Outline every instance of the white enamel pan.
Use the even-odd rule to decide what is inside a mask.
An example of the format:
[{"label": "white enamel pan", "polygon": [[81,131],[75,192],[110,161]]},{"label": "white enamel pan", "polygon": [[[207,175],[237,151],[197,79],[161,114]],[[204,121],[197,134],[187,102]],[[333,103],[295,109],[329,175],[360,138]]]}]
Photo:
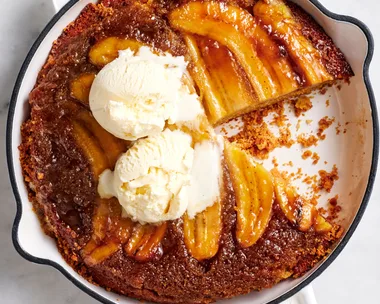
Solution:
[{"label": "white enamel pan", "polygon": [[[270,289],[235,298],[225,302],[239,304],[248,303],[252,304],[277,303],[285,302],[295,304],[316,304],[312,289],[308,285],[326,269],[336,258],[346,245],[359,223],[366,208],[374,184],[379,152],[379,129],[375,98],[371,86],[368,72],[374,49],[372,34],[363,23],[351,17],[338,15],[330,12],[316,0],[293,0],[316,19],[344,53],[352,67],[356,76],[352,78],[350,85],[344,83],[341,89],[331,87],[325,95],[316,94],[313,99],[313,107],[307,114],[306,118],[314,121],[310,124],[302,123],[299,132],[306,133],[314,131],[319,119],[325,116],[335,117],[334,127],[327,129],[327,139],[319,144],[314,150],[320,155],[321,161],[315,167],[300,157],[301,148],[295,144],[289,149],[281,148],[274,151],[270,157],[276,157],[280,167],[291,160],[294,164],[293,168],[287,167],[288,172],[302,166],[303,171],[311,175],[322,169],[330,170],[335,163],[339,170],[339,178],[331,193],[320,198],[321,205],[337,193],[343,209],[338,222],[345,228],[345,234],[328,257],[302,277],[295,280],[287,280]],[[84,7],[95,0],[53,0],[58,12],[48,24],[35,42],[25,60],[16,82],[10,105],[7,127],[7,153],[9,172],[17,206],[17,213],[12,231],[12,235],[15,248],[24,258],[32,262],[51,266],[57,269],[79,288],[100,302],[108,304],[117,304],[136,303],[131,299],[118,295],[91,284],[81,277],[63,260],[56,247],[54,240],[44,234],[30,204],[19,161],[18,147],[21,143],[20,126],[29,116],[28,95],[35,83],[37,75],[45,61],[52,45],[67,25],[76,18]],[[338,122],[343,125],[340,136],[336,134],[335,128]],[[296,118],[290,117],[290,121],[294,127],[297,123]],[[269,159],[264,165],[270,169],[272,163]],[[330,106],[325,106],[328,98]],[[307,191],[302,186],[300,191]]]}]

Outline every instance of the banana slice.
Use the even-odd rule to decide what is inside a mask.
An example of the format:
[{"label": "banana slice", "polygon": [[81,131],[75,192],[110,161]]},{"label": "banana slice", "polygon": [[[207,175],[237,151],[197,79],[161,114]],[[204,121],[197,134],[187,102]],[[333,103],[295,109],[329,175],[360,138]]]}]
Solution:
[{"label": "banana slice", "polygon": [[314,226],[316,231],[320,233],[325,233],[329,232],[333,230],[333,225],[328,222],[324,217],[318,214],[316,218],[315,226]]},{"label": "banana slice", "polygon": [[130,49],[136,53],[140,47],[145,45],[135,40],[126,39],[122,39],[117,37],[110,37],[102,40],[96,43],[91,49],[89,53],[89,58],[92,63],[97,66],[102,67],[109,63],[118,57],[118,52],[121,50]]},{"label": "banana slice", "polygon": [[334,79],[326,70],[322,62],[322,59],[320,54],[307,39],[303,36],[301,26],[294,18],[291,11],[287,6],[284,1],[278,0],[264,1],[262,0],[257,2],[254,8],[254,15],[264,24],[270,27],[273,33],[280,37],[283,43],[284,43],[289,54],[303,72],[309,84],[317,84]]},{"label": "banana slice", "polygon": [[77,115],[78,120],[83,123],[83,124],[98,140],[99,144],[103,150],[105,155],[108,159],[110,165],[110,169],[113,170],[116,163],[120,155],[121,154],[126,151],[130,143],[126,141],[117,138],[111,134],[101,127],[89,111],[82,111]]},{"label": "banana slice", "polygon": [[159,226],[149,225],[144,225],[136,224],[133,229],[132,235],[129,241],[124,247],[125,252],[131,257],[133,257],[137,260],[142,262],[147,261],[153,258],[156,254],[160,254],[159,249],[160,244],[162,240],[165,235],[167,227],[167,223],[165,222]]},{"label": "banana slice", "polygon": [[89,106],[89,96],[91,87],[96,75],[95,73],[85,73],[79,76],[71,82],[71,96],[83,103],[84,105]]},{"label": "banana slice", "polygon": [[100,146],[97,140],[83,125],[76,121],[72,121],[73,129],[73,136],[77,144],[82,150],[89,161],[96,180],[98,180],[99,175],[106,169],[111,167],[108,160]]},{"label": "banana slice", "polygon": [[147,237],[147,241],[141,246],[135,255],[135,259],[142,262],[145,261],[149,260],[155,256],[158,255],[162,254],[161,242],[165,235],[167,228],[167,223],[165,222],[159,226],[154,228],[153,232]]},{"label": "banana slice", "polygon": [[184,217],[184,240],[187,248],[192,256],[199,261],[212,258],[218,251],[219,247],[219,243],[222,227],[221,203],[219,201],[201,213],[197,214],[194,219],[190,219],[186,213]]},{"label": "banana slice", "polygon": [[271,39],[267,32],[263,30],[260,26],[257,26],[255,30],[255,39],[257,44],[258,56],[267,68],[268,67],[273,78],[276,78],[280,85],[282,94],[286,94],[292,92],[296,90],[300,87],[300,83],[298,80],[298,75],[296,74],[292,65],[288,58],[281,55],[279,47],[277,43]]},{"label": "banana slice", "polygon": [[265,170],[262,166],[254,162],[253,158],[246,152],[242,150],[233,144],[229,144],[225,150],[225,154],[228,166],[231,173],[232,182],[236,197],[237,223],[236,233],[237,239],[241,246],[245,248],[254,245],[264,232],[270,220],[272,212],[272,207],[274,200],[274,190],[272,177],[269,172]]},{"label": "banana slice", "polygon": [[227,116],[227,112],[223,105],[222,96],[212,79],[210,74],[207,69],[206,65],[202,57],[196,40],[193,36],[189,35],[184,35],[184,38],[187,45],[188,50],[191,56],[193,66],[190,70],[193,78],[200,89],[201,95],[201,99],[203,100],[207,116],[211,124],[215,124],[221,119],[226,116]]},{"label": "banana slice", "polygon": [[295,189],[288,184],[277,170],[272,170],[272,175],[274,178],[274,182],[277,201],[288,220],[294,224],[301,231],[305,232],[309,230],[313,227],[316,232],[323,233],[330,232],[334,226],[327,222],[325,218],[318,213],[316,206],[304,200],[301,196],[296,193]]},{"label": "banana slice", "polygon": [[81,253],[85,261],[90,265],[95,265],[100,263],[116,252],[119,248],[118,243],[114,241],[109,240],[106,242],[104,241],[107,236],[109,229],[110,220],[112,207],[111,206],[118,203],[115,199],[107,200],[102,199],[98,198],[96,202],[95,212],[92,223],[93,225],[93,233],[91,239],[82,250]]},{"label": "banana slice", "polygon": [[99,264],[103,262],[118,251],[120,247],[121,246],[117,243],[112,241],[104,245],[97,247],[87,256],[86,255],[84,259],[86,263],[92,266]]},{"label": "banana slice", "polygon": [[213,40],[203,37],[193,37],[186,34],[185,39],[191,54],[195,69],[191,69],[192,74],[201,90],[205,93],[204,97],[206,111],[209,119],[212,124],[216,123],[221,119],[245,108],[251,105],[256,99],[255,93],[244,71],[232,53],[224,46]]},{"label": "banana slice", "polygon": [[98,243],[102,241],[105,237],[108,229],[108,220],[110,211],[109,210],[109,205],[107,200],[105,200],[98,198],[97,201],[97,205],[95,214],[93,218],[93,234],[92,238]]}]

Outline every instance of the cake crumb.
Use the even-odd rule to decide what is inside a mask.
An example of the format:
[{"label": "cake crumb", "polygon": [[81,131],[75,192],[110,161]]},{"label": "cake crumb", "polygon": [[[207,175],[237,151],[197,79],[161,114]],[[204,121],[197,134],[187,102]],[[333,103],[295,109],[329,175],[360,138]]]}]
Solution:
[{"label": "cake crumb", "polygon": [[272,122],[269,124],[274,125],[281,127],[285,125],[285,124],[288,120],[287,116],[283,113],[284,111],[282,108],[281,111],[277,111],[276,115],[274,116]]},{"label": "cake crumb", "polygon": [[325,95],[327,91],[327,89],[328,88],[324,87],[320,89],[319,92],[321,95]]},{"label": "cake crumb", "polygon": [[318,204],[318,197],[317,196],[313,196],[309,201],[312,205],[317,206]]},{"label": "cake crumb", "polygon": [[342,125],[341,125],[339,121],[336,128],[335,127],[336,131],[336,135],[339,135],[341,133],[341,129],[340,129]]},{"label": "cake crumb", "polygon": [[297,122],[296,129],[296,131],[300,131],[299,130],[301,126],[301,122],[300,118]]},{"label": "cake crumb", "polygon": [[283,146],[289,148],[296,142],[292,139],[292,135],[290,131],[289,126],[288,127],[284,127],[280,129],[280,135],[278,139],[278,144],[279,146]]},{"label": "cake crumb", "polygon": [[319,155],[315,152],[314,152],[312,157],[313,161],[312,165],[313,164],[314,165],[318,164],[318,163],[320,159]]},{"label": "cake crumb", "polygon": [[332,188],[334,185],[335,181],[336,181],[339,179],[338,172],[336,165],[334,165],[332,170],[329,174],[327,171],[323,170],[318,171],[320,177],[319,186],[319,187],[322,191],[323,189],[330,193]]},{"label": "cake crumb", "polygon": [[329,214],[327,218],[329,221],[333,221],[337,219],[341,210],[342,210],[341,206],[338,205],[338,200],[339,196],[337,195],[328,200],[329,207],[328,208]]},{"label": "cake crumb", "polygon": [[312,157],[312,151],[308,150],[306,150],[302,155],[302,157],[304,160],[310,157],[311,155]]},{"label": "cake crumb", "polygon": [[318,124],[319,124],[319,126],[318,130],[317,135],[319,138],[319,139],[323,140],[326,138],[326,134],[325,136],[324,131],[330,127],[335,120],[335,118],[329,118],[326,116],[320,120]]},{"label": "cake crumb", "polygon": [[330,106],[330,101],[328,98],[325,103],[327,108],[328,107]]},{"label": "cake crumb", "polygon": [[253,155],[261,159],[267,159],[269,153],[275,149],[278,145],[278,140],[269,129],[267,124],[264,122],[260,125],[251,125],[248,129],[244,128],[243,134],[240,133],[233,137],[232,136],[232,141],[236,141],[242,148],[249,151]]},{"label": "cake crumb", "polygon": [[311,135],[308,137],[306,137],[306,134],[302,134],[297,137],[297,142],[302,145],[302,146],[307,148],[313,146],[317,146],[318,140],[317,136]]},{"label": "cake crumb", "polygon": [[309,185],[311,185],[313,182],[312,178],[309,176],[307,176],[301,181]]},{"label": "cake crumb", "polygon": [[272,165],[273,163],[274,167],[278,167],[279,166],[278,161],[276,157],[275,156],[272,160]]},{"label": "cake crumb", "polygon": [[302,172],[302,168],[298,168],[296,174],[293,176],[297,177],[295,178],[298,179],[302,178],[303,173]]},{"label": "cake crumb", "polygon": [[290,161],[288,162],[283,164],[283,166],[286,166],[293,167],[294,165],[292,161]]},{"label": "cake crumb", "polygon": [[[284,114],[284,102],[282,102],[268,107],[251,112],[242,116],[244,126],[242,131],[229,139],[231,142],[235,142],[243,149],[247,150],[254,156],[260,159],[266,159],[269,157],[269,153],[275,149],[275,148],[284,146],[289,147],[293,145],[294,141],[291,137],[291,133],[289,128],[290,124],[284,124],[288,120]],[[268,116],[271,112],[277,114],[274,120],[277,125],[280,126],[280,136],[276,137],[269,128],[268,123],[264,121],[264,118]]]},{"label": "cake crumb", "polygon": [[314,121],[312,120],[306,120],[306,123],[309,125]]},{"label": "cake crumb", "polygon": [[293,101],[294,111],[295,109],[295,115],[298,117],[305,112],[306,112],[312,108],[313,106],[310,97],[304,96],[302,96],[297,99],[298,100]]},{"label": "cake crumb", "polygon": [[326,215],[327,211],[327,210],[321,207],[322,208],[318,208],[318,210],[319,214],[323,216]]}]

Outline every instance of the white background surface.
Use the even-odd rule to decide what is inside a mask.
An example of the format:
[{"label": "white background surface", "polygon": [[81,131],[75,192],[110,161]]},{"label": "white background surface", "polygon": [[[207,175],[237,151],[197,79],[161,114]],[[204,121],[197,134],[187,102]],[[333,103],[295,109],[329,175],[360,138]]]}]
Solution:
[{"label": "white background surface", "polygon": [[[1,73],[0,82],[0,122],[2,126],[0,130],[1,144],[0,156],[2,160],[0,170],[0,191],[2,198],[0,207],[0,303],[11,304],[61,304],[65,303],[82,304],[96,303],[95,301],[78,289],[54,269],[44,266],[34,265],[18,256],[11,243],[11,228],[15,212],[15,205],[8,178],[5,157],[5,129],[7,110],[12,89],[18,72],[30,46],[53,14],[53,9],[50,0],[0,0],[0,69]],[[320,304],[354,304],[361,303],[370,304],[380,303],[377,290],[380,286],[380,178],[375,182],[375,189],[368,208],[356,232],[347,246],[337,259],[322,275],[313,282],[317,299]],[[376,0],[321,0],[325,6],[336,13],[352,15],[365,22],[373,32],[375,43],[380,49],[380,19],[377,15],[380,8],[380,3]],[[376,96],[380,96],[380,53],[375,51],[375,56],[372,64],[371,75]]]}]

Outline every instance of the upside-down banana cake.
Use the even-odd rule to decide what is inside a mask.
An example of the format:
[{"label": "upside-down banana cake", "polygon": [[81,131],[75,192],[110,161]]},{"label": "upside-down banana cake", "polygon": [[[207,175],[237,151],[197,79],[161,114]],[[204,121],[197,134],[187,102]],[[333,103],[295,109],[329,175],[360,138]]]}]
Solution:
[{"label": "upside-down banana cake", "polygon": [[164,303],[207,303],[271,287],[285,279],[301,276],[327,255],[342,233],[342,229],[319,214],[316,206],[301,196],[275,171],[269,172],[238,144],[225,141],[215,133],[213,127],[249,111],[304,94],[353,75],[352,70],[341,52],[318,24],[297,5],[284,0],[198,1],[151,0],[140,1],[105,0],[86,6],[78,18],[66,28],[54,45],[30,95],[30,117],[22,126],[21,162],[31,201],[46,233],[56,239],[60,252],[73,268],[90,281],[115,292],[139,299]]}]

